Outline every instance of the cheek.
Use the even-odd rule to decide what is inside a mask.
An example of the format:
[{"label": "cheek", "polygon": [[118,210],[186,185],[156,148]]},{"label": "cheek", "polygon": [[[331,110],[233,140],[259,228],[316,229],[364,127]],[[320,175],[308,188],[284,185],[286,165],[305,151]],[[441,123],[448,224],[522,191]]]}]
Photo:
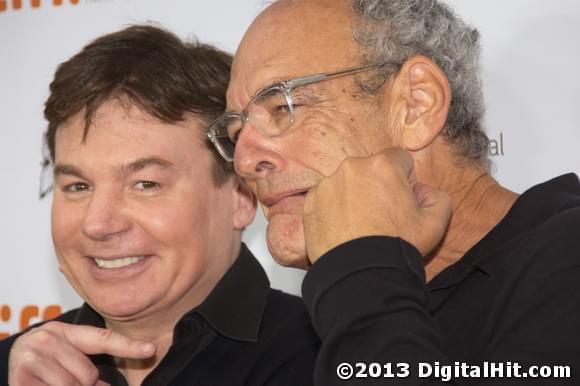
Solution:
[{"label": "cheek", "polygon": [[58,262],[58,268],[62,272],[73,287],[79,291],[80,287],[78,284],[80,280],[79,277],[80,272],[78,268],[82,261],[79,257],[79,250],[82,244],[82,224],[83,212],[82,207],[59,200],[57,193],[55,191],[51,212],[51,232],[54,249]]},{"label": "cheek", "polygon": [[80,207],[73,206],[65,203],[57,197],[54,197],[51,212],[51,232],[54,245],[58,255],[60,256],[60,251],[66,249],[68,245],[72,245],[76,239],[75,235],[76,231],[80,233],[82,225],[82,211]]},{"label": "cheek", "polygon": [[177,247],[181,247],[190,243],[195,239],[198,239],[203,232],[203,221],[205,217],[205,209],[201,206],[186,202],[180,200],[181,205],[175,203],[167,203],[167,205],[156,205],[145,210],[137,211],[135,216],[135,220],[145,232],[162,244],[173,248]]},{"label": "cheek", "polygon": [[301,156],[295,158],[297,163],[314,170],[320,174],[326,176],[333,174],[345,158],[355,156],[359,157],[368,156],[369,152],[357,135],[358,128],[351,124],[350,117],[343,113],[332,114],[318,112],[305,119],[301,128],[300,133],[296,132],[294,143],[290,152]]},{"label": "cheek", "polygon": [[[189,187],[176,191],[165,199],[158,202],[148,204],[133,212],[135,220],[147,234],[165,247],[177,251],[185,251],[191,249],[199,250],[204,249],[208,239],[213,233],[217,233],[215,229],[216,223],[220,223],[220,209],[224,206],[216,207],[222,197],[215,194],[213,190],[205,185],[198,189]],[[228,205],[229,201],[222,204]]]}]

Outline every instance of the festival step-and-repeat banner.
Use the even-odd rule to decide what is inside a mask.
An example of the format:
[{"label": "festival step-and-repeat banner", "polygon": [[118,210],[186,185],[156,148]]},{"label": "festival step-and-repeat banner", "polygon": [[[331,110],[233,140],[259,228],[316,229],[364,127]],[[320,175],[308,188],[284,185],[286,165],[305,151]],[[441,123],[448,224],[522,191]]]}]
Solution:
[{"label": "festival step-and-repeat banner", "polygon": [[[267,1],[258,0],[0,0],[0,240],[0,339],[39,321],[49,319],[66,310],[80,305],[81,300],[72,290],[59,272],[52,246],[49,223],[51,195],[40,201],[42,134],[46,126],[42,116],[43,104],[48,94],[48,85],[58,64],[67,59],[95,37],[137,23],[152,22],[161,24],[184,38],[196,38],[233,52],[246,28]],[[534,184],[566,172],[580,172],[580,74],[580,3],[576,0],[490,0],[484,1],[448,0],[455,10],[481,32],[483,45],[482,74],[487,104],[486,126],[488,131],[494,176],[507,187],[519,192]],[[299,295],[303,271],[278,267],[268,255],[264,239],[265,220],[260,214],[245,235],[245,240],[264,266],[274,287]]]}]

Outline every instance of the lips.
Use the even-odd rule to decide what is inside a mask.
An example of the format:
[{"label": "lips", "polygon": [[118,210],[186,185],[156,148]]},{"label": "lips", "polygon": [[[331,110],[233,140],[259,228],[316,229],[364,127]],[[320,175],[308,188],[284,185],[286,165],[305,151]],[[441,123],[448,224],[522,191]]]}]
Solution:
[{"label": "lips", "polygon": [[304,198],[310,189],[301,189],[296,189],[265,197],[260,200],[265,206],[264,212],[267,218],[270,219],[277,214],[301,214],[304,202]]},{"label": "lips", "polygon": [[157,257],[156,255],[134,253],[120,254],[86,254],[82,256],[85,258],[87,272],[96,280],[103,282],[113,282],[117,283],[126,282],[141,277],[145,272],[150,270]]},{"label": "lips", "polygon": [[275,205],[281,201],[287,198],[295,196],[305,196],[308,192],[310,188],[302,188],[300,189],[296,189],[275,194],[266,196],[259,199],[265,206],[271,207]]}]

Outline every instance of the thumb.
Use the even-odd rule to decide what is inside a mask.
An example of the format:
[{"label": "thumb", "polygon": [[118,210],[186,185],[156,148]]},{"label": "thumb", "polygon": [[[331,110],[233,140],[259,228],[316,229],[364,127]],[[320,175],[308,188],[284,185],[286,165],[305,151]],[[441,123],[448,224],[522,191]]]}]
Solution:
[{"label": "thumb", "polygon": [[418,247],[423,256],[427,256],[439,243],[442,239],[444,235],[452,215],[452,201],[448,194],[441,190],[435,189],[423,183],[417,182],[413,185],[413,189],[421,215],[423,224],[424,234],[429,236],[425,240],[424,244]]},{"label": "thumb", "polygon": [[420,210],[433,213],[441,218],[450,217],[452,209],[452,204],[451,199],[448,194],[441,190],[436,189],[420,182],[415,182],[413,185],[413,190]]}]

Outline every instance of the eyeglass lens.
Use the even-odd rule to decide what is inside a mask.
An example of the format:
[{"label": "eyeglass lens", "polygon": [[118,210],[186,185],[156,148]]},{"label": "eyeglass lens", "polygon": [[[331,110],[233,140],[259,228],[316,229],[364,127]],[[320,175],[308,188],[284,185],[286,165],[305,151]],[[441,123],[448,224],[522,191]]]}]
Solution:
[{"label": "eyeglass lens", "polygon": [[[279,135],[292,126],[292,116],[293,110],[289,103],[290,102],[283,91],[279,88],[271,88],[263,91],[254,98],[248,107],[248,119],[255,128],[263,134],[270,137]],[[238,116],[233,116],[223,121],[218,130],[219,134],[216,139],[223,152],[229,157],[233,158],[238,135],[243,125],[242,117]]]}]

